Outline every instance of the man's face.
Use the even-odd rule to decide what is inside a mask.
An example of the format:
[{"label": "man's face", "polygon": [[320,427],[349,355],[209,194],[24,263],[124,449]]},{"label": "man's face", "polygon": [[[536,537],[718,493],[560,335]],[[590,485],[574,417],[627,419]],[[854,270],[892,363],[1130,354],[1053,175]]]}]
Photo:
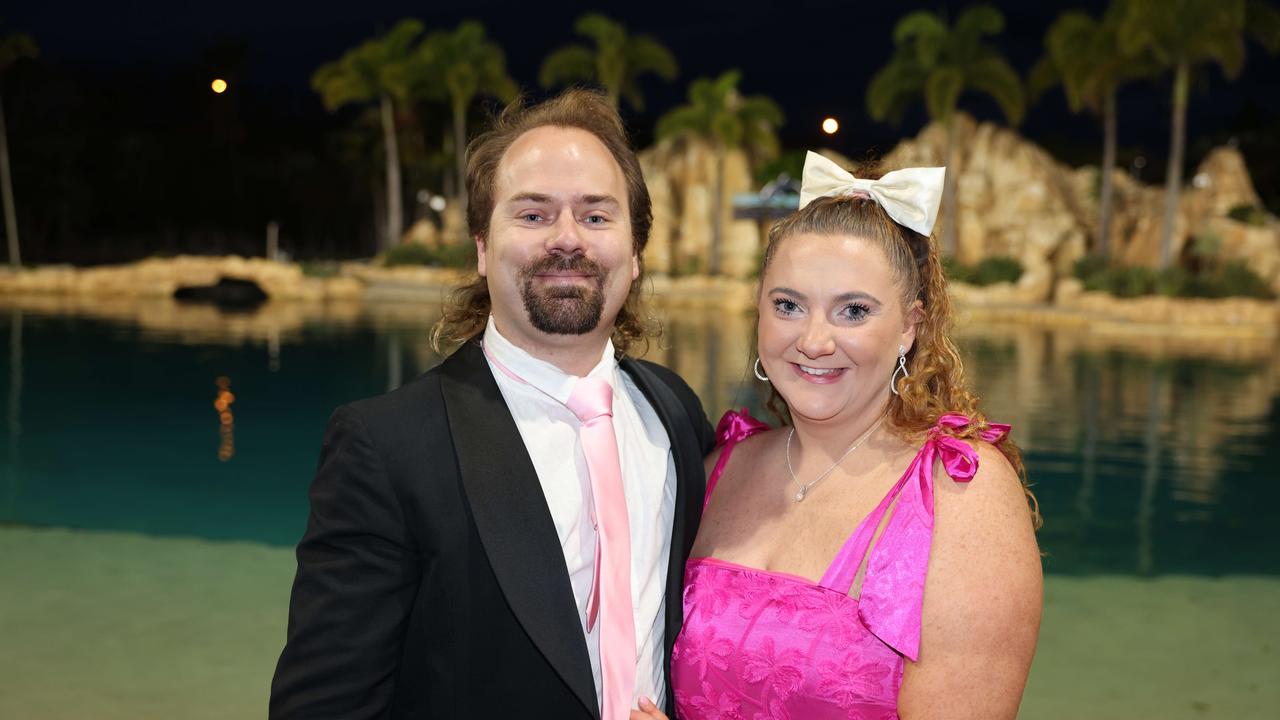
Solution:
[{"label": "man's face", "polygon": [[495,178],[495,203],[488,238],[477,238],[479,274],[487,278],[496,323],[503,335],[527,350],[572,346],[589,337],[602,342],[612,331],[613,323],[640,271],[634,251],[626,184],[621,168],[599,138],[581,129],[547,126],[531,130],[518,137],[500,161]]}]

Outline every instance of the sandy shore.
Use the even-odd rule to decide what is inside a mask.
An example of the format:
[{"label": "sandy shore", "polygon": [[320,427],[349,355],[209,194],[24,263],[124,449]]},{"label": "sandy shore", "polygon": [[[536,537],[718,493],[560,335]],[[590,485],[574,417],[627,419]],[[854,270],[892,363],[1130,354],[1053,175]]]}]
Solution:
[{"label": "sandy shore", "polygon": [[[292,550],[245,543],[222,543],[124,534],[0,527],[0,718],[207,719],[259,718],[264,716],[271,672],[284,638],[286,604],[294,566]],[[1032,720],[1266,718],[1280,706],[1280,617],[1280,578],[1243,577],[1138,579],[1121,577],[1076,578],[1049,576],[1039,651],[1020,716]]]}]

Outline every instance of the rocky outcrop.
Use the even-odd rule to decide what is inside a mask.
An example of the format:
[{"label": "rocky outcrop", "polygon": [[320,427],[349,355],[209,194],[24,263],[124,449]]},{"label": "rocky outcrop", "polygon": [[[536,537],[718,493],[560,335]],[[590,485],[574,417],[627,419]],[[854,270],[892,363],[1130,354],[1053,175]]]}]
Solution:
[{"label": "rocky outcrop", "polygon": [[266,260],[261,258],[188,256],[177,256],[170,258],[151,258],[130,264],[84,268],[65,266],[50,266],[0,274],[0,294],[50,294],[104,297],[171,297],[179,286],[215,285],[223,277],[252,280],[273,300],[304,300],[355,299],[363,296],[364,284],[355,278],[342,276],[320,278],[306,276],[299,265]]},{"label": "rocky outcrop", "polygon": [[[1097,167],[1071,168],[1055,160],[1046,151],[1006,127],[978,122],[963,114],[957,117],[958,160],[949,170],[957,174],[957,260],[968,265],[993,255],[1011,256],[1023,263],[1024,275],[1014,286],[995,289],[960,289],[977,300],[990,294],[990,301],[1031,303],[1051,301],[1056,281],[1070,276],[1073,265],[1096,244],[1100,179]],[[1208,251],[1219,261],[1242,260],[1280,292],[1280,220],[1263,209],[1241,154],[1232,147],[1220,147],[1206,157],[1181,195],[1172,247],[1175,256]],[[650,269],[659,273],[687,274],[705,271],[710,247],[712,196],[716,156],[704,142],[663,142],[640,154],[654,204],[654,232],[645,256]],[[1164,188],[1142,184],[1121,169],[1115,172],[1114,214],[1111,223],[1111,257],[1120,264],[1154,266],[1158,261],[1163,228]],[[732,221],[730,203],[733,193],[754,191],[745,155],[737,151],[727,155],[724,206],[725,237],[722,259],[725,276],[744,279],[754,273],[764,229],[752,220]],[[946,164],[946,130],[934,123],[912,138],[906,139],[882,159],[885,169]],[[848,160],[827,151],[823,152],[848,167]]]},{"label": "rocky outcrop", "polygon": [[[962,114],[957,120],[958,163],[950,171],[958,173],[958,260],[967,264],[995,254],[1016,257],[1026,269],[1015,294],[1023,301],[1049,301],[1056,280],[1070,275],[1072,265],[1097,241],[1099,168],[1070,168],[1010,129],[987,123],[977,123]],[[1235,148],[1219,147],[1203,160],[1180,197],[1172,249],[1175,257],[1194,250],[1188,244],[1200,239],[1219,261],[1243,260],[1280,293],[1280,220],[1266,212],[1253,186],[1243,158]],[[1164,188],[1144,185],[1119,168],[1115,174],[1114,212],[1111,224],[1111,256],[1120,264],[1154,266],[1158,261],[1163,228]],[[943,164],[946,156],[946,129],[936,124],[925,128],[916,138],[905,140],[883,159],[887,168]],[[1253,209],[1248,220],[1232,219],[1247,207]]]},{"label": "rocky outcrop", "polygon": [[[656,274],[685,275],[705,273],[708,267],[712,243],[713,215],[717,157],[710,144],[697,139],[688,138],[677,140],[664,140],[638,154],[653,204],[654,223],[644,258],[647,270]],[[754,191],[748,159],[741,150],[730,150],[724,157],[724,183],[721,207],[722,211],[721,268],[724,275],[734,278],[746,278],[755,272],[761,238],[761,228],[753,220],[733,220],[732,200],[733,194]]]}]

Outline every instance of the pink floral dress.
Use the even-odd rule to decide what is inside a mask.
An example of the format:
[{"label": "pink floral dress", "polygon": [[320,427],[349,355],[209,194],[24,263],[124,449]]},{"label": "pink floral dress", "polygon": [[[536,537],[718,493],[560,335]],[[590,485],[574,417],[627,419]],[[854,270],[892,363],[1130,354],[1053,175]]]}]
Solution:
[{"label": "pink floral dress", "polygon": [[[684,596],[684,625],[673,649],[671,675],[679,720],[847,719],[852,720],[898,719],[896,707],[905,661],[918,659],[923,591],[932,535],[933,513],[933,466],[939,456],[949,476],[965,483],[977,472],[978,456],[969,444],[943,433],[944,428],[962,428],[970,422],[965,416],[951,414],[942,416],[907,469],[876,508],[855,529],[817,585],[806,578],[752,568],[709,557],[688,560]],[[736,443],[768,428],[744,411],[726,413],[717,430],[723,452],[707,483],[708,499]],[[868,560],[859,598],[849,594],[874,534],[896,498],[898,503]],[[981,436],[994,443],[1008,433],[1009,426],[993,424]]]}]

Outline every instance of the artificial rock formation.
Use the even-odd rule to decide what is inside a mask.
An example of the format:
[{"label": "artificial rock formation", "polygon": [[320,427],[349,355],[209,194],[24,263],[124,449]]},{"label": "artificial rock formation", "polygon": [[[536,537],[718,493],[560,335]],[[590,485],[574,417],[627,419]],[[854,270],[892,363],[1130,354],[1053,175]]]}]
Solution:
[{"label": "artificial rock formation", "polygon": [[[638,154],[653,203],[654,222],[644,259],[648,270],[657,274],[683,275],[705,273],[708,267],[712,243],[714,196],[716,180],[716,155],[709,143],[694,138],[665,140]],[[725,177],[721,207],[722,215],[721,272],[728,277],[747,278],[755,271],[761,239],[759,224],[751,220],[734,220],[732,216],[732,198],[734,194],[755,191],[746,154],[739,150],[730,150],[725,157]]]},{"label": "artificial rock formation", "polygon": [[[982,290],[957,288],[959,294],[985,294],[1002,303],[1034,303],[1051,301],[1057,281],[1071,276],[1072,266],[1097,243],[1099,173],[1096,167],[1071,168],[1055,160],[1044,150],[1007,127],[975,121],[963,113],[957,116],[958,162],[949,171],[957,173],[957,260],[968,265],[995,255],[1015,257],[1024,267],[1024,274],[1015,286]],[[1221,147],[1211,152],[1199,166],[1181,196],[1172,248],[1175,257],[1209,247],[1220,261],[1242,260],[1280,292],[1280,220],[1264,211],[1241,155],[1235,148]],[[709,145],[695,140],[664,141],[641,153],[641,161],[654,203],[654,229],[645,256],[649,269],[657,273],[687,274],[705,271],[709,252],[715,157]],[[1109,255],[1123,265],[1157,265],[1163,227],[1164,187],[1142,184],[1117,168]],[[763,227],[751,220],[732,221],[731,195],[755,190],[744,153],[735,150],[726,159],[722,272],[732,278],[750,278],[758,260]],[[946,129],[931,123],[915,137],[904,140],[882,160],[885,169],[945,164]],[[1241,208],[1259,208],[1246,221],[1230,217]],[[823,151],[839,163],[849,165],[839,154]]]}]

